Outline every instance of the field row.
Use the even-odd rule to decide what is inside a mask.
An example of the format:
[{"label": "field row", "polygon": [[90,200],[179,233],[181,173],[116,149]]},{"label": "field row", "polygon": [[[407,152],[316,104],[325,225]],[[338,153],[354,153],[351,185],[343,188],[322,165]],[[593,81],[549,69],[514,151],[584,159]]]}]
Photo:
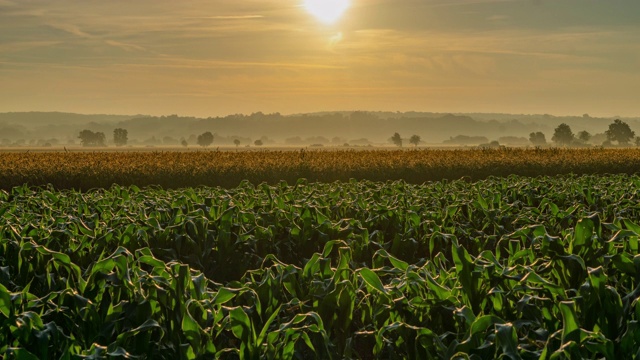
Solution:
[{"label": "field row", "polygon": [[640,149],[553,149],[452,150],[384,150],[362,151],[246,151],[234,152],[224,151],[180,152],[62,152],[40,153],[0,153],[0,187],[6,190],[25,184],[37,186],[51,184],[58,189],[74,189],[109,188],[112,184],[145,186],[160,185],[166,188],[175,188],[205,185],[212,186],[234,187],[247,180],[254,184],[265,182],[273,184],[283,180],[293,184],[300,178],[321,182],[344,181],[351,179],[378,181],[401,180],[415,184],[431,181],[466,178],[472,180],[484,179],[490,176],[522,175],[527,176],[548,176],[560,174],[590,174],[621,173],[632,174],[640,172]]},{"label": "field row", "polygon": [[176,190],[117,186],[85,192],[23,187],[0,193],[0,353],[9,358],[66,358],[73,357],[178,358],[465,359],[638,358],[640,346],[640,261],[638,238],[640,231],[640,177],[623,175],[597,176],[522,177],[492,178],[474,183],[460,180],[413,185],[403,182],[360,182],[251,184],[247,182],[230,189],[201,187]]}]

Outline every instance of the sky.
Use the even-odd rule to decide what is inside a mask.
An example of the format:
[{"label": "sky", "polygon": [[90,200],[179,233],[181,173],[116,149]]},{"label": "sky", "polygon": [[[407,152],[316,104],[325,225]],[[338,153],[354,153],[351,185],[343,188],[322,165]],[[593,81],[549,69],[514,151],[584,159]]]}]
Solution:
[{"label": "sky", "polygon": [[218,116],[239,113],[293,113],[340,110],[466,112],[609,116],[640,116],[640,0],[349,0],[317,0],[316,7],[348,7],[340,17],[331,23],[310,12],[303,0],[0,0],[0,112],[23,111],[63,111],[83,113]]}]

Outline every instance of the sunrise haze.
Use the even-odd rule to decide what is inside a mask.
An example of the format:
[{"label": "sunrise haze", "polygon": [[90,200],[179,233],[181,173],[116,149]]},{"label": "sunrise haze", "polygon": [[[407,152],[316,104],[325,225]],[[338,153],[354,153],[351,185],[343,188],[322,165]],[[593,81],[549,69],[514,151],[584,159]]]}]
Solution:
[{"label": "sunrise haze", "polygon": [[392,0],[331,0],[333,9],[316,10],[324,5],[302,0],[182,1],[150,0],[123,1],[71,0],[44,1],[0,0],[0,111],[63,111],[90,113],[214,116],[259,111],[289,113],[344,110],[465,112],[546,113],[559,115],[632,116],[640,115],[640,1],[548,0]]}]

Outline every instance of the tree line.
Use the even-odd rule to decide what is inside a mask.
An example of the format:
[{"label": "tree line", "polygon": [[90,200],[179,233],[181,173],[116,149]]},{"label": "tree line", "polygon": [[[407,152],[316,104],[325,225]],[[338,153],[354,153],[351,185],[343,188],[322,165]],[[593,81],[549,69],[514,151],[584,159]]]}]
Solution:
[{"label": "tree line", "polygon": [[[635,137],[635,133],[626,122],[616,118],[609,126],[605,132],[606,140],[602,145],[609,146],[616,144],[620,146],[628,146],[633,139],[635,139],[635,144],[640,146],[640,137]],[[555,128],[551,141],[559,146],[584,146],[593,137],[588,131],[580,131],[576,135],[568,124],[562,123]],[[95,132],[88,130],[82,130],[78,137],[84,147],[102,147],[106,146],[106,135],[102,132]],[[421,136],[413,134],[410,138],[404,139],[397,131],[389,139],[390,142],[399,147],[403,146],[405,140],[416,147],[422,142]],[[113,143],[118,147],[127,145],[128,141],[128,130],[121,128],[116,128],[113,132]],[[529,142],[535,146],[546,146],[547,142],[545,134],[540,131],[529,133]],[[197,136],[196,141],[199,146],[206,147],[210,146],[214,140],[214,136],[209,130]],[[491,147],[500,146],[499,142],[495,141],[484,145]],[[254,146],[263,146],[263,141],[259,139],[254,141]],[[233,141],[237,148],[242,142],[238,139],[234,139]],[[181,146],[188,147],[187,141],[183,138],[181,142]]]},{"label": "tree line", "polygon": [[[633,138],[635,139],[636,145],[640,145],[640,138],[635,137],[635,133],[626,122],[617,119],[612,123],[611,123],[605,133],[607,140],[601,145],[606,146],[611,146],[614,144],[621,146],[628,146]],[[562,146],[582,145],[587,143],[591,139],[592,135],[586,131],[581,131],[575,135],[569,125],[562,123],[555,129],[552,141]],[[532,133],[529,138],[534,137],[538,140],[537,144],[532,140],[537,145],[544,145],[544,133],[541,138],[539,133]]]},{"label": "tree line", "polygon": [[[79,134],[78,138],[80,139],[82,146],[89,147],[106,147],[106,135],[102,132],[94,132],[90,130],[82,130]],[[128,130],[121,128],[115,128],[113,134],[113,143],[118,147],[127,145],[128,141]],[[214,136],[209,130],[197,136],[197,144],[203,147],[208,147],[214,142]],[[263,146],[263,141],[259,139],[253,142],[255,146]],[[189,143],[184,138],[180,141],[182,146],[187,147]],[[237,148],[242,142],[238,139],[234,139],[233,141]]]},{"label": "tree line", "polygon": [[[622,146],[629,146],[634,138],[635,140],[635,145],[640,147],[640,137],[636,137],[634,132],[627,123],[617,118],[609,125],[608,129],[604,133],[606,139],[601,145],[606,147],[615,145]],[[588,131],[584,130],[574,134],[570,126],[563,122],[555,128],[551,141],[558,146],[585,146],[593,136]],[[499,147],[500,143],[497,141],[488,142],[487,138],[480,136],[468,136],[460,135],[445,142],[456,143],[456,139],[463,139],[469,143],[485,141],[479,147]],[[539,131],[529,133],[529,142],[535,146],[544,146],[548,145],[545,134]],[[405,139],[400,134],[396,132],[389,138],[389,142],[401,148]],[[413,135],[407,140],[412,144],[416,146],[422,141],[420,135]]]}]

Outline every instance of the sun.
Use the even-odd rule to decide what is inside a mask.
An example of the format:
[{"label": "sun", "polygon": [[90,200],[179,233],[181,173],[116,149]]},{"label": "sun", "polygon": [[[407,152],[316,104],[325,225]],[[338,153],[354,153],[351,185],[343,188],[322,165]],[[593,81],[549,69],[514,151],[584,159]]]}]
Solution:
[{"label": "sun", "polygon": [[304,6],[306,10],[320,21],[326,24],[331,24],[337,21],[350,6],[350,0],[304,0]]}]

